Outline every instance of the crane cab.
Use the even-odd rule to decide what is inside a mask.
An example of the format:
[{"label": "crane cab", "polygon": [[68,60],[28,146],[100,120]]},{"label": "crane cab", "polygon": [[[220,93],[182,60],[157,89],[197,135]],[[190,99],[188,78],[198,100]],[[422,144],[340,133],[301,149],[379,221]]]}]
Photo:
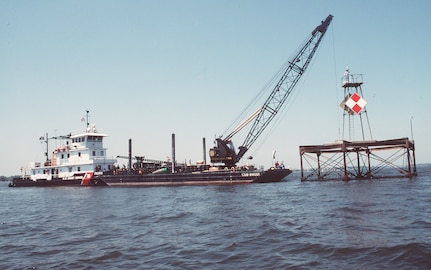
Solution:
[{"label": "crane cab", "polygon": [[212,163],[223,163],[227,166],[230,167],[235,166],[236,160],[236,156],[235,149],[233,144],[231,140],[225,141],[219,138],[217,139],[216,140],[216,145],[212,148],[210,149],[209,153],[210,159]]}]

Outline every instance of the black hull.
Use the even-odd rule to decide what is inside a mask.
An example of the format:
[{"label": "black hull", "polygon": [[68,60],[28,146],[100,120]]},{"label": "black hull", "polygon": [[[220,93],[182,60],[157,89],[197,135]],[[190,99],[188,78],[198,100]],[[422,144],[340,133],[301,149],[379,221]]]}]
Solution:
[{"label": "black hull", "polygon": [[[96,175],[84,186],[169,186],[192,185],[225,185],[238,184],[263,183],[280,182],[292,172],[287,169],[280,169],[272,170],[264,171],[227,171],[205,172],[183,173],[139,174],[100,175]],[[82,180],[65,180],[59,179],[34,181],[27,179],[16,178],[8,185],[11,187],[43,187],[66,186],[82,186]]]},{"label": "black hull", "polygon": [[46,187],[67,186],[80,186],[81,184],[81,180],[68,180],[60,179],[46,180],[42,180],[34,181],[29,179],[15,178],[9,183],[9,187]]},{"label": "black hull", "polygon": [[145,174],[141,175],[137,174],[127,175],[108,175],[98,176],[94,178],[101,185],[105,184],[108,186],[169,186],[192,185],[223,185],[238,184],[261,183],[280,182],[292,172],[287,169],[276,169],[278,170],[258,171],[227,171],[205,172],[183,173],[149,174]]}]

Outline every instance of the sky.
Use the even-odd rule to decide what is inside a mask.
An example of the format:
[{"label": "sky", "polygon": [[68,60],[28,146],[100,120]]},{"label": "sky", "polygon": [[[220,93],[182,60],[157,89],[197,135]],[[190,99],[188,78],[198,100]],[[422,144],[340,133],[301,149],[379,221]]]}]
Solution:
[{"label": "sky", "polygon": [[[416,163],[431,163],[431,122],[429,118],[431,43],[430,1],[318,1],[264,0],[208,1],[204,0],[118,1],[103,0],[81,1],[28,1],[2,0],[0,4],[0,137],[2,144],[0,159],[0,176],[20,175],[20,168],[32,161],[44,161],[45,146],[38,139],[46,133],[54,137],[86,128],[81,119],[89,109],[90,122],[97,125],[98,131],[110,135],[104,141],[108,156],[128,155],[128,139],[133,139],[133,155],[164,160],[171,155],[171,134],[176,133],[176,161],[194,162],[203,159],[202,138],[206,138],[207,152],[213,145],[214,138],[221,136],[274,75],[308,37],[313,29],[330,14],[335,16],[309,67],[276,120],[255,143],[246,155],[252,155],[254,159],[240,162],[270,167],[273,161],[272,153],[289,168],[296,169],[300,166],[299,146],[329,143],[341,139],[342,111],[339,105],[343,97],[341,78],[346,67],[354,74],[362,74],[364,83],[362,88],[373,138],[379,140],[407,137],[415,139]],[[233,142],[237,148],[244,141],[234,137]],[[119,164],[127,164],[126,160],[119,159]]]}]

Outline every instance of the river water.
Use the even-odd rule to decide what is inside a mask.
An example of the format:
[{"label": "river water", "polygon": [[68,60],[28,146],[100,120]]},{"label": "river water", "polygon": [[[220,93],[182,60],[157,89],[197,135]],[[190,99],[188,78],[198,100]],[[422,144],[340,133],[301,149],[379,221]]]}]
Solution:
[{"label": "river water", "polygon": [[160,187],[140,188],[79,187],[31,188],[8,188],[6,183],[0,183],[0,269],[246,269],[418,269],[431,269],[431,165],[418,166],[419,177],[411,178],[351,181],[301,182],[297,172],[287,177],[285,182],[278,183],[226,186]]}]

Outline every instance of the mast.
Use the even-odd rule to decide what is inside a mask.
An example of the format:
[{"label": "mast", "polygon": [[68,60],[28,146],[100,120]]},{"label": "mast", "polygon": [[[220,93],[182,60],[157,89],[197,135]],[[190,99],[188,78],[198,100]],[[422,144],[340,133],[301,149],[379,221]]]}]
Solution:
[{"label": "mast", "polygon": [[86,127],[88,130],[89,124],[89,110],[84,111],[86,112]]},{"label": "mast", "polygon": [[46,158],[46,164],[50,163],[49,162],[49,142],[48,133],[46,133],[45,141],[46,145],[46,150],[45,154]]}]

